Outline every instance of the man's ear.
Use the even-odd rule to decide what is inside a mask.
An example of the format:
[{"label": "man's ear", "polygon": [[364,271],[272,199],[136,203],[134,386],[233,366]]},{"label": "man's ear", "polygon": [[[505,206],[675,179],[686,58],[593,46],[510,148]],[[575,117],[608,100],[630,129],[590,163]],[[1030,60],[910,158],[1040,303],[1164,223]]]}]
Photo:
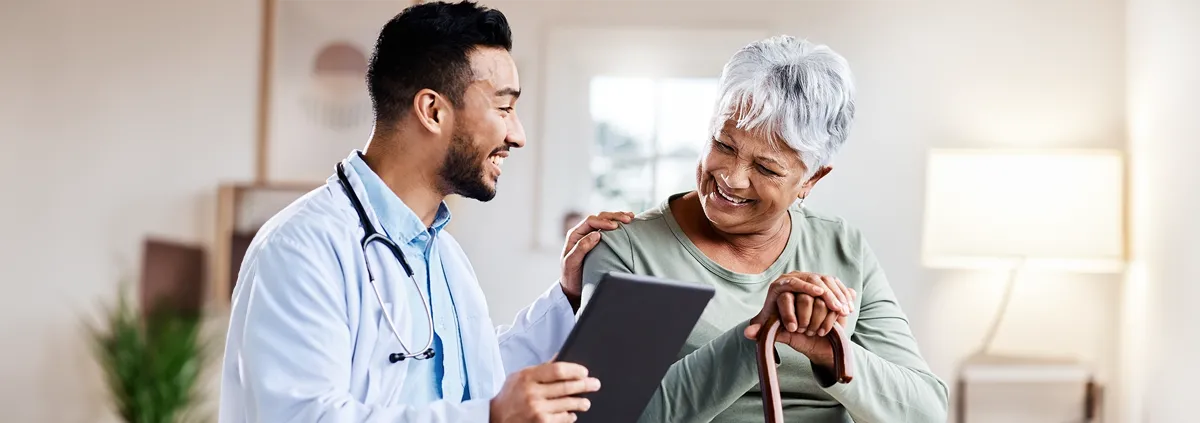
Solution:
[{"label": "man's ear", "polygon": [[804,184],[799,198],[803,198],[806,197],[819,180],[829,174],[832,170],[832,166],[827,166],[820,167]]},{"label": "man's ear", "polygon": [[427,89],[423,89],[415,95],[413,108],[417,119],[421,126],[430,132],[436,135],[440,135],[445,127],[449,110],[449,104],[447,99],[440,94],[432,90]]}]

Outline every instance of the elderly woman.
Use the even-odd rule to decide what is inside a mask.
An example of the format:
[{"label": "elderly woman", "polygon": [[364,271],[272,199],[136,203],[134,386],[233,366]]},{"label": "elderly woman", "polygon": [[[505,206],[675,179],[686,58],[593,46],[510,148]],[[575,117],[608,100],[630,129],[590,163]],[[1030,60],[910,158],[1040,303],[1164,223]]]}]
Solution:
[{"label": "elderly woman", "polygon": [[[688,338],[680,359],[671,367],[643,414],[644,422],[762,422],[763,412],[756,366],[754,337],[765,315],[778,312],[785,324],[777,338],[780,364],[778,368],[785,418],[795,422],[945,422],[947,418],[947,388],[928,368],[889,283],[861,232],[836,217],[824,215],[803,207],[804,200],[819,180],[830,173],[830,158],[843,145],[854,114],[854,88],[846,61],[829,49],[784,35],[753,43],[737,52],[725,66],[709,138],[697,166],[695,191],[671,195],[658,206],[637,216],[634,221],[602,235],[602,242],[585,259],[583,307],[605,272],[613,271],[656,276],[710,285],[717,293]],[[856,378],[845,384],[832,383],[832,348],[822,337],[835,320],[843,323],[851,339]]]}]

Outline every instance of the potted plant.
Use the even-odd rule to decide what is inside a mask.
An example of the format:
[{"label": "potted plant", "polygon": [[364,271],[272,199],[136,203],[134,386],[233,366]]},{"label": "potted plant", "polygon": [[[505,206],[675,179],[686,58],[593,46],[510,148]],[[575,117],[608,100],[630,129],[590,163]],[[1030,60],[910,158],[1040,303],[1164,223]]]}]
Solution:
[{"label": "potted plant", "polygon": [[195,418],[191,414],[199,400],[198,386],[206,359],[204,343],[201,338],[201,319],[199,313],[160,307],[150,310],[139,310],[130,305],[124,288],[116,306],[109,309],[101,326],[91,328],[91,338],[95,356],[104,371],[107,388],[116,412],[126,423],[174,423]]}]

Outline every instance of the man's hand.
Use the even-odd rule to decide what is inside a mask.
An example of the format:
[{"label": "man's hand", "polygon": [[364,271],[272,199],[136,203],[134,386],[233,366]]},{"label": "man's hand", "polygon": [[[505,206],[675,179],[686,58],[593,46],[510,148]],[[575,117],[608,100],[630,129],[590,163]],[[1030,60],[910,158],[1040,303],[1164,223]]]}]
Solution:
[{"label": "man's hand", "polygon": [[560,283],[564,292],[574,309],[578,310],[582,289],[582,266],[583,260],[587,253],[600,242],[600,230],[613,230],[618,227],[618,223],[630,223],[634,217],[634,213],[624,212],[603,212],[596,215],[588,216],[576,225],[567,235],[562,254],[562,272]]},{"label": "man's hand", "polygon": [[776,334],[776,341],[787,344],[797,351],[805,355],[816,364],[833,368],[832,346],[824,337],[832,328],[835,323],[845,324],[845,317],[852,312],[852,304],[858,296],[854,290],[847,288],[836,278],[805,272],[793,272],[782,276],[771,284],[762,310],[751,321],[744,334],[748,339],[755,339],[768,317],[778,315],[783,329]]},{"label": "man's hand", "polygon": [[587,377],[588,372],[586,368],[577,364],[561,362],[552,362],[526,368],[509,376],[501,390],[490,402],[490,423],[523,423],[572,422],[576,420],[575,412],[587,411],[590,407],[590,400],[572,396],[597,391],[600,387],[600,382],[595,378]]}]

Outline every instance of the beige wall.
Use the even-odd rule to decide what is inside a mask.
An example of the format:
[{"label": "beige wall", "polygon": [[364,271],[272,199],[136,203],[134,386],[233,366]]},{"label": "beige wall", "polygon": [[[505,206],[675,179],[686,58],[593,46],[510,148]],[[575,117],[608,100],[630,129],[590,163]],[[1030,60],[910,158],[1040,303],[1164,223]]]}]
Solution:
[{"label": "beige wall", "polygon": [[115,294],[118,281],[136,278],[141,237],[150,234],[188,241],[208,241],[213,228],[216,184],[221,180],[252,178],[257,6],[248,1],[4,1],[0,31],[0,199],[0,287],[0,338],[5,341],[0,361],[0,422],[98,422],[103,411],[104,392],[83,336],[85,319]]},{"label": "beige wall", "polygon": [[[919,264],[924,151],[931,147],[1044,146],[1123,147],[1125,126],[1125,5],[1117,0],[1016,2],[704,2],[530,1],[489,2],[508,13],[515,27],[518,57],[527,94],[521,101],[531,144],[508,160],[500,195],[491,203],[461,202],[453,229],[474,260],[496,319],[504,321],[557,277],[557,252],[532,248],[536,177],[553,177],[536,169],[538,144],[571,141],[538,138],[540,33],[551,25],[665,25],[694,28],[715,25],[764,26],[774,33],[789,33],[831,45],[850,59],[860,85],[860,119],[834,173],[819,187],[811,204],[844,216],[864,229],[877,249],[934,370],[950,379],[961,356],[975,345],[1005,275],[928,271]],[[12,294],[0,297],[0,335],[13,342],[0,361],[0,421],[96,421],[104,405],[98,377],[81,337],[79,323],[102,298],[110,298],[117,280],[134,274],[139,238],[148,233],[206,242],[210,239],[215,186],[219,181],[252,177],[257,2],[60,1],[6,3],[0,27],[0,57],[5,57],[0,86],[0,168],[5,176],[0,195],[15,202],[0,209],[0,284]],[[1114,369],[1118,277],[1046,276],[1015,297],[1013,320],[1001,333],[1001,348],[1075,354],[1096,361],[1107,375]],[[1066,319],[1048,318],[1048,312],[1065,313]],[[1038,331],[1053,324],[1054,337]]]},{"label": "beige wall", "polygon": [[1200,295],[1200,268],[1195,241],[1200,234],[1200,202],[1196,185],[1200,178],[1194,159],[1200,156],[1200,107],[1195,103],[1200,89],[1200,3],[1188,0],[1130,0],[1128,6],[1129,48],[1129,152],[1133,160],[1134,259],[1138,270],[1130,280],[1127,296],[1131,299],[1126,310],[1126,371],[1132,380],[1128,392],[1132,403],[1125,416],[1128,422],[1179,423],[1196,421],[1195,396],[1188,392],[1200,376],[1200,366],[1196,366],[1195,352],[1200,350],[1200,329],[1192,301]]}]

